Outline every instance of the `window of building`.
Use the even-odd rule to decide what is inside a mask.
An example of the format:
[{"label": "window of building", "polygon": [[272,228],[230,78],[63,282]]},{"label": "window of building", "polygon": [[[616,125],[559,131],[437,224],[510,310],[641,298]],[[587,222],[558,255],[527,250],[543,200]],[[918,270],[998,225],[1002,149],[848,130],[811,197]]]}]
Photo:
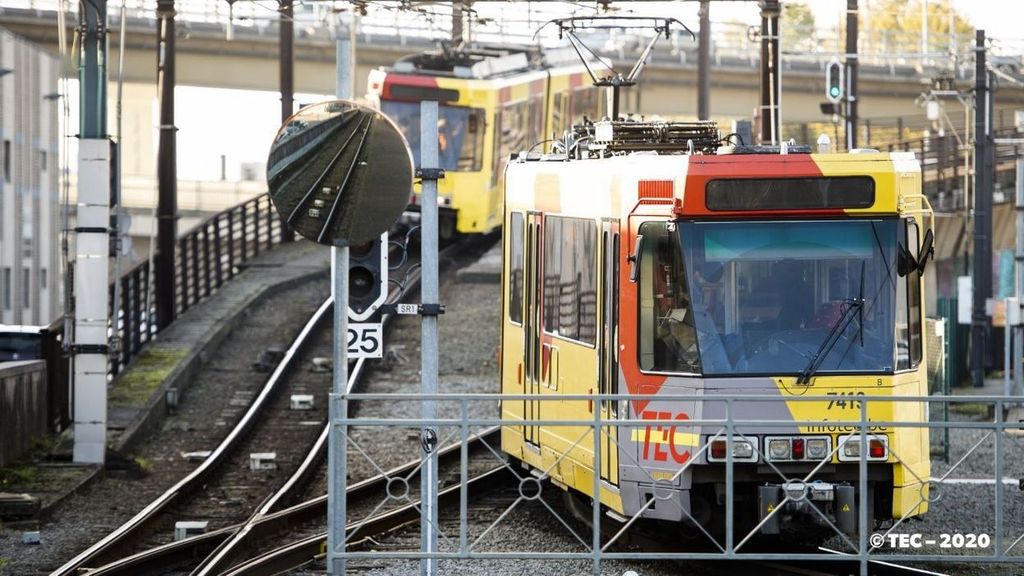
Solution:
[{"label": "window of building", "polygon": [[640,227],[638,239],[641,245],[639,278],[639,361],[641,370],[652,371],[696,373],[700,371],[699,353],[689,292],[687,285],[680,245],[675,234],[670,230],[668,222],[646,222]]},{"label": "window of building", "polygon": [[544,311],[544,330],[548,333],[590,344],[595,344],[597,332],[597,238],[595,222],[585,219],[549,216],[545,218],[544,243]]},{"label": "window of building", "polygon": [[3,145],[3,166],[4,180],[9,183],[12,181],[12,157],[11,140],[4,140]]},{"label": "window of building", "polygon": [[22,308],[29,308],[31,305],[31,283],[30,268],[23,268],[22,281]]},{"label": "window of building", "polygon": [[47,171],[47,163],[48,159],[46,150],[39,150],[39,155],[40,171]]},{"label": "window of building", "polygon": [[11,267],[4,267],[2,273],[2,285],[0,285],[0,289],[2,289],[3,308],[6,310],[11,310],[12,305],[11,298],[12,285],[11,271]]},{"label": "window of building", "polygon": [[523,285],[524,266],[523,261],[524,254],[523,245],[523,213],[513,212],[510,217],[509,234],[510,249],[509,294],[509,320],[516,323],[522,323]]},{"label": "window of building", "polygon": [[40,271],[40,289],[43,290],[47,289],[47,269],[41,267]]}]

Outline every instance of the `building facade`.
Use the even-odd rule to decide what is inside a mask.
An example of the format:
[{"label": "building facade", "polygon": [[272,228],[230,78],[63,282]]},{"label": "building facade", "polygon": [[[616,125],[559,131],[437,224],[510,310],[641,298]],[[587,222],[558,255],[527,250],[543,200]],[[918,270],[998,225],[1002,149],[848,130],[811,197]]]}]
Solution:
[{"label": "building facade", "polygon": [[58,94],[59,59],[20,37],[0,28],[0,164],[0,323],[46,325],[61,314],[61,288],[60,225],[61,203],[59,191],[59,116],[61,104]]}]

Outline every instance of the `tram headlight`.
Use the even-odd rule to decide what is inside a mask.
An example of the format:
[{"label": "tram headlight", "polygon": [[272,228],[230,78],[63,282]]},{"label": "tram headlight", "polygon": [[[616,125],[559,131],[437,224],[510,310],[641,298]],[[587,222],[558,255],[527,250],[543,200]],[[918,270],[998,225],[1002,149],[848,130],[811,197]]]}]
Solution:
[{"label": "tram headlight", "polygon": [[791,441],[788,439],[770,439],[768,445],[768,449],[769,455],[772,460],[789,460],[791,457]]},{"label": "tram headlight", "polygon": [[828,453],[828,441],[824,438],[814,438],[806,440],[806,454],[809,459],[816,460],[821,460],[825,458]]}]

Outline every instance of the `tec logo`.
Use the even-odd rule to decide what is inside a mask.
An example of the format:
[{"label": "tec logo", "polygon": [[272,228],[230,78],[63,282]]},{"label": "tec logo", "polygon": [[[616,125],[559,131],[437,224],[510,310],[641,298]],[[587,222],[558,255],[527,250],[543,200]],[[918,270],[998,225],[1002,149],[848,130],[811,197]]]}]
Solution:
[{"label": "tec logo", "polygon": [[[696,435],[691,433],[677,432],[678,425],[668,423],[668,421],[682,421],[689,420],[688,414],[680,412],[674,415],[670,412],[654,411],[642,411],[641,418],[645,420],[662,420],[662,423],[645,426],[643,433],[643,439],[642,459],[660,462],[667,462],[670,457],[675,463],[684,464],[692,457],[688,446],[694,446]],[[634,435],[634,440],[638,440]]]}]

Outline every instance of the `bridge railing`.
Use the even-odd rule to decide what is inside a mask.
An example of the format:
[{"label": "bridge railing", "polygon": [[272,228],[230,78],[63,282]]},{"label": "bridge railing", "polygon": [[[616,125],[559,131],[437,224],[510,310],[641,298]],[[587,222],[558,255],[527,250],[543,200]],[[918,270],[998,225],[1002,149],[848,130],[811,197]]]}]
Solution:
[{"label": "bridge railing", "polygon": [[[965,176],[969,186],[973,175],[973,163],[974,145],[967,143],[962,144],[954,135],[947,134],[890,143],[879,148],[888,151],[914,151],[922,165],[922,177],[923,191],[933,204],[934,208],[941,211],[952,211],[964,208],[965,197],[964,188]],[[1016,181],[1016,161],[1024,152],[1024,147],[1019,144],[997,144],[994,148],[994,186],[996,191],[1002,191],[1004,199],[1010,200]],[[994,138],[1023,138],[1024,133],[1014,127],[1004,127],[994,131]]]},{"label": "bridge railing", "polygon": [[[214,293],[243,270],[247,262],[281,242],[282,234],[281,223],[268,194],[263,194],[207,218],[178,239],[175,252],[175,304],[172,318],[181,315]],[[115,301],[114,282],[109,287],[109,335],[112,343],[108,363],[108,379],[116,376],[159,334],[160,326],[156,320],[168,312],[162,310],[153,293],[154,277],[147,259],[121,275],[119,301]],[[46,329],[44,343],[50,381],[50,421],[57,430],[65,429],[71,422],[70,360],[64,345],[64,319],[59,319]]]}]

